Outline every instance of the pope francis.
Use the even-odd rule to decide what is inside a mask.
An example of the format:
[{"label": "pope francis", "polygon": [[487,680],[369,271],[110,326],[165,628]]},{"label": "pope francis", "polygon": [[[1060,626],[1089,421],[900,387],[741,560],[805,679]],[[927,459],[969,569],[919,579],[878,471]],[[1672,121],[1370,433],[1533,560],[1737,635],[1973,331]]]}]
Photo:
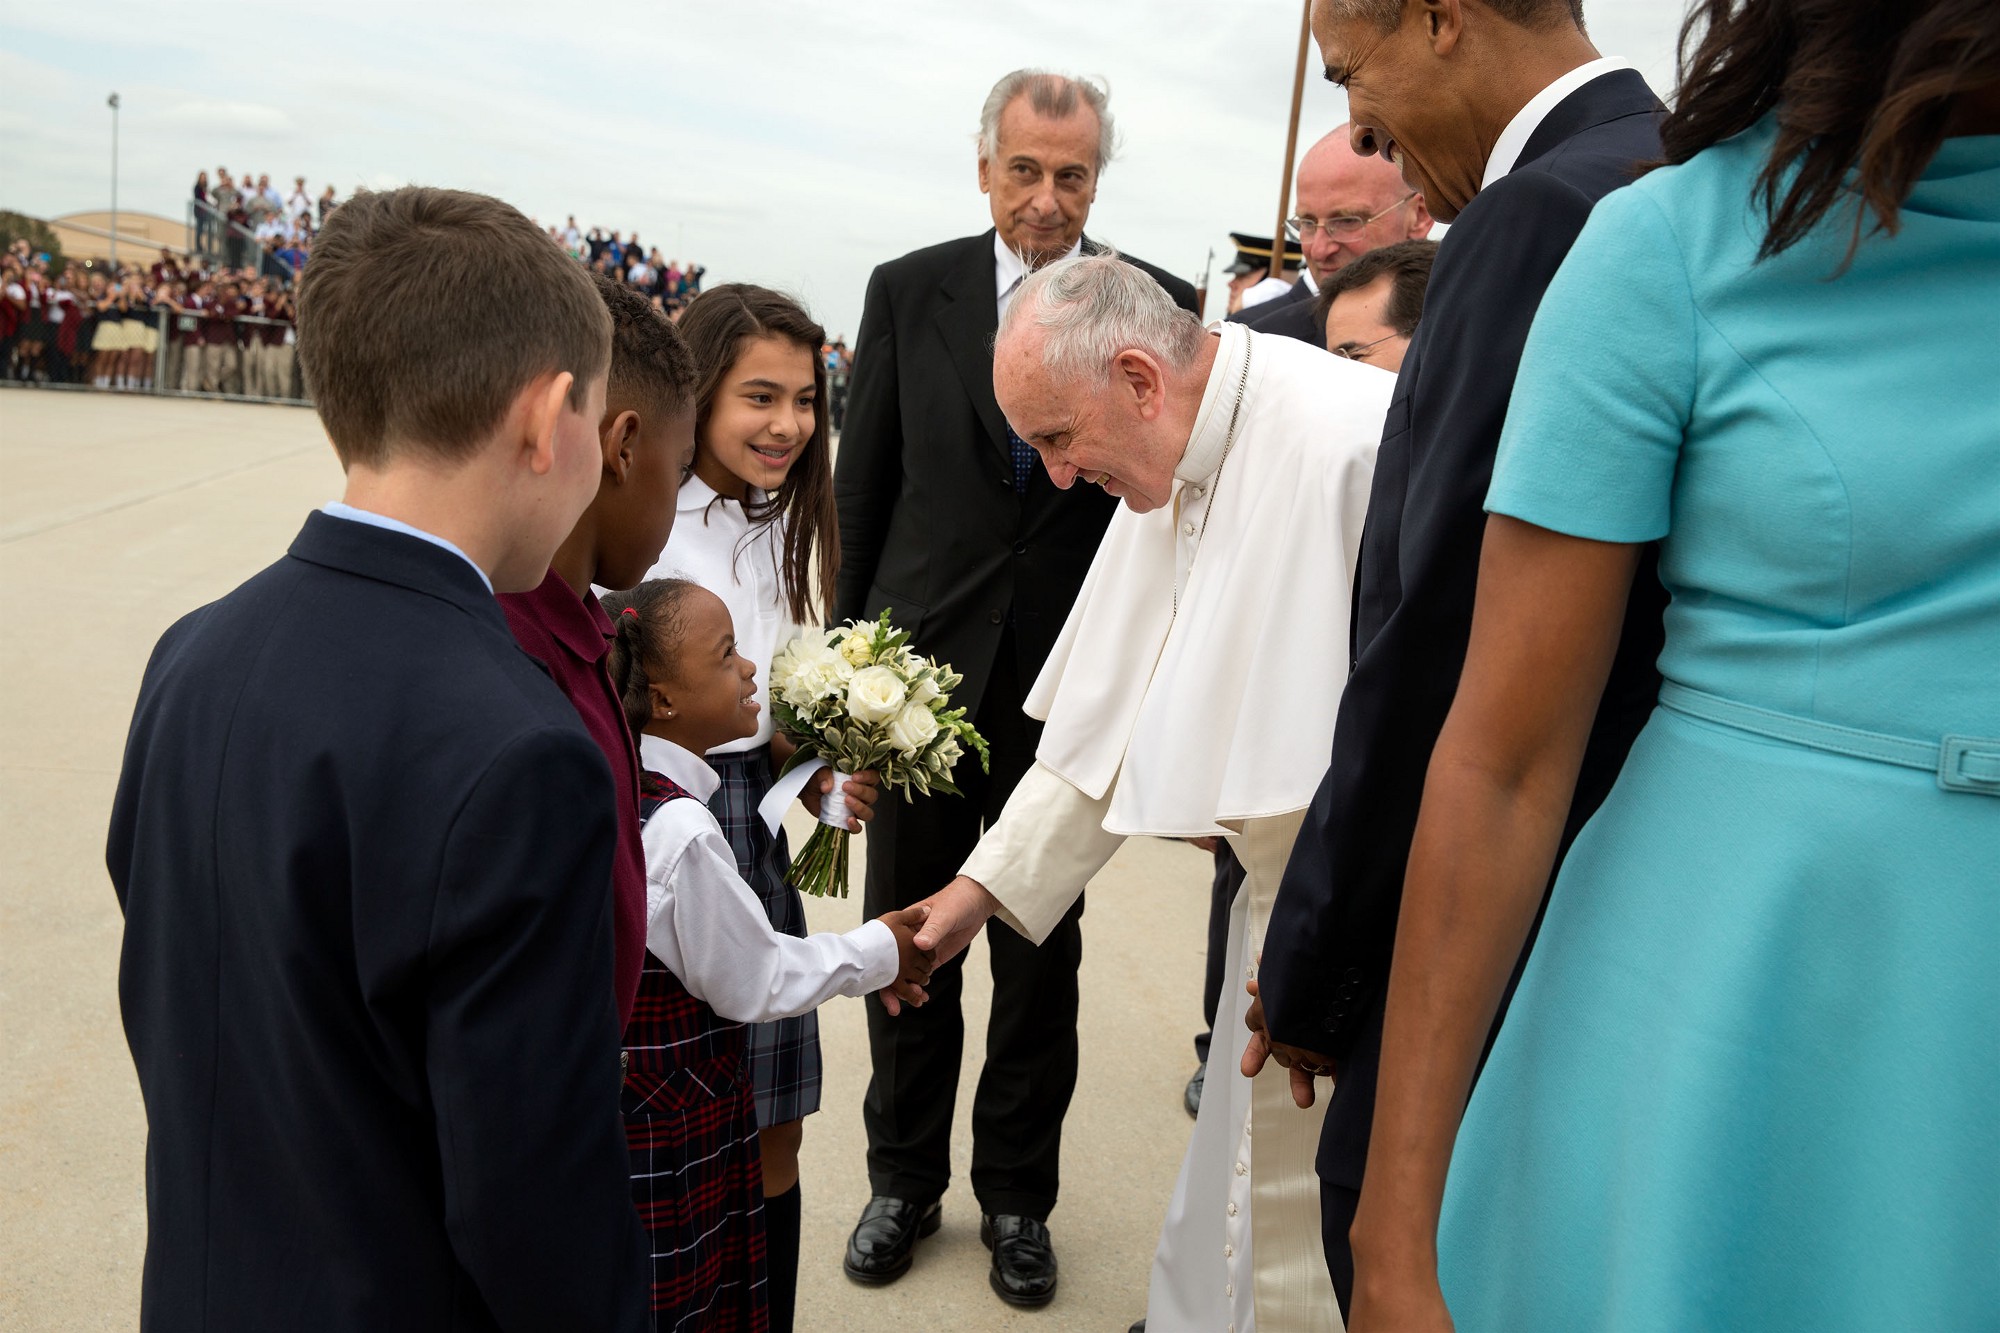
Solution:
[{"label": "pope francis", "polygon": [[[1250,978],[1291,844],[1328,761],[1339,693],[1348,668],[1351,583],[1376,452],[1395,377],[1293,339],[1260,335],[1234,323],[1205,330],[1143,273],[1105,253],[1050,264],[1024,281],[997,333],[995,394],[1013,429],[1038,451],[1056,485],[1098,484],[1123,501],[1026,709],[1046,723],[1036,763],[952,883],[933,897],[919,943],[951,957],[993,915],[1040,942],[1127,836],[1227,836],[1249,876],[1232,916],[1228,975]],[[1149,1295],[1148,1333],[1332,1330],[1340,1325],[1320,1246],[1317,1184],[1311,1168],[1321,1113],[1294,1107],[1282,1069],[1244,1079],[1231,1041],[1213,1043],[1205,1098],[1160,1239]],[[1238,986],[1216,1031],[1234,1031],[1249,1000]]]}]

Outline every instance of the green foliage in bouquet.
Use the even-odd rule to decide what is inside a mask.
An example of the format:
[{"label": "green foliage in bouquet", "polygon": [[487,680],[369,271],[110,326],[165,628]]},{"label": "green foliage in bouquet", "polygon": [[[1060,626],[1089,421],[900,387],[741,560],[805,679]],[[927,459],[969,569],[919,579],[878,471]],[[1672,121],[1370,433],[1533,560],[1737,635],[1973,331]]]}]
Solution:
[{"label": "green foliage in bouquet", "polygon": [[[841,774],[878,771],[885,786],[904,794],[962,794],[951,776],[968,749],[977,756],[983,771],[990,771],[989,745],[950,698],[963,676],[910,650],[908,633],[894,629],[889,609],[875,622],[853,621],[830,630],[809,630],[779,652],[770,669],[770,693],[774,724],[799,746],[785,770],[817,757]],[[795,860],[786,879],[806,893],[847,895],[848,830],[822,822]]]}]

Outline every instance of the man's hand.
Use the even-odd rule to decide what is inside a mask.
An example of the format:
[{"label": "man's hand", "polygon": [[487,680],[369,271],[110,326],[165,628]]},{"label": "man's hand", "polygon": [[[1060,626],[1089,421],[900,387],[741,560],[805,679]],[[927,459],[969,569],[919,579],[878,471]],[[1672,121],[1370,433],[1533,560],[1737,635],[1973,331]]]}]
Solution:
[{"label": "man's hand", "polygon": [[1272,1058],[1289,1072],[1292,1097],[1299,1109],[1311,1108],[1316,1098],[1315,1079],[1322,1076],[1331,1078],[1335,1072],[1334,1060],[1321,1054],[1275,1041],[1270,1035],[1266,1024],[1257,980],[1253,979],[1246,983],[1246,990],[1254,999],[1244,1020],[1252,1035],[1244,1051],[1240,1068],[1245,1078],[1254,1078]]},{"label": "man's hand", "polygon": [[960,875],[944,888],[918,905],[929,908],[929,917],[917,936],[917,947],[936,950],[939,963],[947,961],[963,950],[989,919],[999,911],[1001,903],[977,881]]},{"label": "man's hand", "polygon": [[895,980],[880,992],[885,1007],[892,1015],[898,1013],[902,1004],[921,1006],[929,998],[925,990],[937,961],[935,951],[920,949],[915,942],[916,933],[929,915],[929,909],[921,904],[888,913],[878,919],[890,929],[896,940],[899,958],[898,974]]}]

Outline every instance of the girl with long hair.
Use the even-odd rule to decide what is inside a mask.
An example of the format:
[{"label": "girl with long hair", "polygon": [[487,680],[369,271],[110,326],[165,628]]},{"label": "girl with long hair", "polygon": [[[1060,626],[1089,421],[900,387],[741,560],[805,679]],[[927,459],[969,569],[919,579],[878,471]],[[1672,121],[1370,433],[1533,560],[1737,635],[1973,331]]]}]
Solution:
[{"label": "girl with long hair", "polygon": [[[755,733],[709,750],[706,756],[723,781],[709,802],[738,859],[741,876],[756,889],[776,930],[795,936],[805,935],[804,902],[784,878],[790,860],[781,830],[774,838],[757,812],[792,747],[772,727],[768,671],[776,652],[807,624],[817,624],[832,600],[839,555],[824,371],[816,354],[825,334],[796,301],[770,289],[731,283],[691,302],[678,325],[693,354],[698,373],[695,463],[680,492],[675,528],[654,574],[689,579],[719,596],[731,612],[738,649],[755,665],[756,698],[762,707]],[[820,1107],[821,1061],[815,1012],[751,1026],[748,1063],[755,1092],[770,1245],[771,1329],[785,1333],[792,1327],[800,1224],[798,1158],[803,1118]],[[874,775],[858,775],[856,782],[873,786]]]}]

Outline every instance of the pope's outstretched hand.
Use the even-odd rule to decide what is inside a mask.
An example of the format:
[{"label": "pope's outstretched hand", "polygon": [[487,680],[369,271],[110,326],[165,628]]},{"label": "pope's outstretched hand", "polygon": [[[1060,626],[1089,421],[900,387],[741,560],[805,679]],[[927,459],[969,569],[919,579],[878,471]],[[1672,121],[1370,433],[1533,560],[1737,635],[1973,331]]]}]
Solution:
[{"label": "pope's outstretched hand", "polygon": [[[927,909],[927,916],[915,939],[917,949],[935,952],[936,965],[941,966],[966,948],[972,939],[1000,907],[999,900],[975,881],[961,875],[932,896],[916,904],[914,908]],[[893,1015],[899,1013],[901,1006],[894,992],[884,991],[882,997],[885,1007]]]}]

